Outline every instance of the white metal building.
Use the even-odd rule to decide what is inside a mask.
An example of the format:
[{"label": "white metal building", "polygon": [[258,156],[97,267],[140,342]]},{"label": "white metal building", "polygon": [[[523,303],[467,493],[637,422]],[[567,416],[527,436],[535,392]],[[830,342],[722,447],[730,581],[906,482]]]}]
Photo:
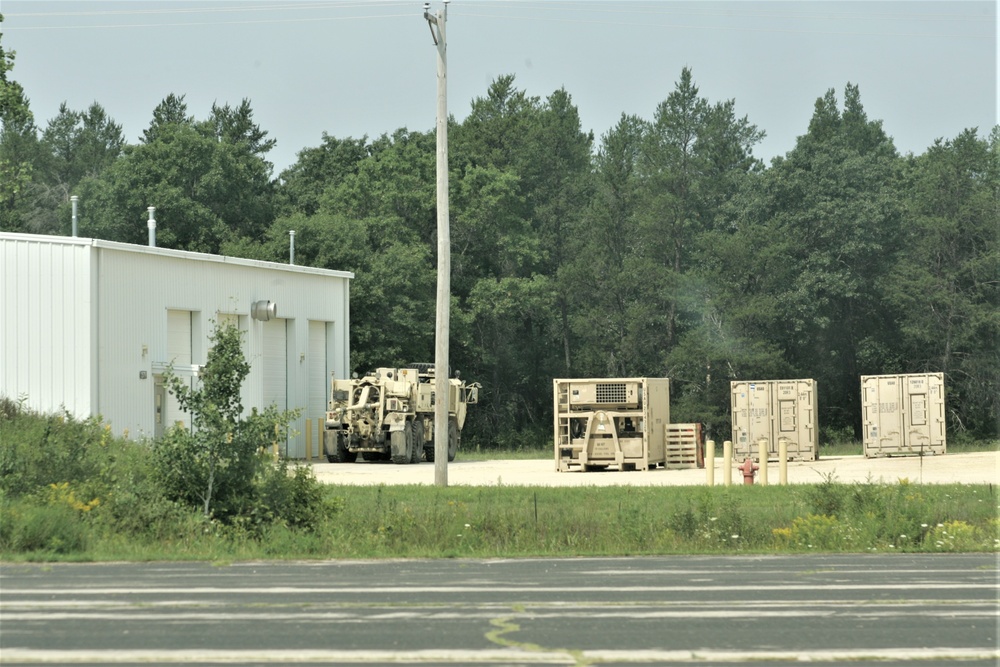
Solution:
[{"label": "white metal building", "polygon": [[[0,323],[0,394],[45,413],[65,410],[80,418],[99,415],[118,435],[127,431],[130,437],[154,437],[170,424],[189,421],[166,390],[161,377],[170,363],[178,376],[193,377],[204,363],[214,322],[231,321],[244,333],[244,354],[252,367],[241,396],[246,410],[274,404],[281,408],[302,408],[301,418],[292,425],[297,433],[282,445],[289,458],[305,455],[305,418],[319,419],[325,412],[331,374],[344,379],[349,371],[349,286],[353,273],[80,238],[0,233],[0,291],[4,311]],[[255,317],[253,303],[272,303],[271,318],[259,307]]]}]

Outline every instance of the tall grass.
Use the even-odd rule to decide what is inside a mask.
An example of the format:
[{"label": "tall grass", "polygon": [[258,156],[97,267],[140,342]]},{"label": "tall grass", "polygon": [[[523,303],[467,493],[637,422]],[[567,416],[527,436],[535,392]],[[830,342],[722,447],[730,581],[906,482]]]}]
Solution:
[{"label": "tall grass", "polygon": [[[1000,530],[995,489],[988,485],[843,484],[829,480],[818,485],[731,487],[491,487],[359,486],[325,488],[328,516],[312,530],[298,530],[280,521],[254,531],[201,518],[194,511],[175,517],[168,530],[127,536],[103,530],[80,514],[70,525],[63,508],[58,541],[21,542],[7,534],[0,542],[0,556],[9,559],[48,560],[300,559],[304,558],[499,557],[666,554],[681,553],[880,552],[1000,551]],[[5,507],[4,525],[23,526],[14,506]]]},{"label": "tall grass", "polygon": [[0,560],[214,560],[308,558],[499,557],[703,553],[1000,551],[997,490],[991,485],[842,484],[831,477],[816,485],[704,487],[534,487],[321,486],[301,467],[288,471],[280,464],[259,484],[255,514],[223,522],[166,496],[150,473],[149,444],[116,439],[98,420],[77,421],[68,416],[46,416],[27,413],[8,401],[0,406]]}]

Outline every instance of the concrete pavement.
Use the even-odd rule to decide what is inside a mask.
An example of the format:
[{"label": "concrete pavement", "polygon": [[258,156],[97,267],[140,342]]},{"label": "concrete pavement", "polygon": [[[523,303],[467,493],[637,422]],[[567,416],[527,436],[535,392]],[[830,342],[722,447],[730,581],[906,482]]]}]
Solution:
[{"label": "concrete pavement", "polygon": [[[1000,451],[918,457],[868,458],[861,456],[832,456],[809,462],[788,462],[788,483],[793,484],[821,483],[829,478],[845,483],[859,482],[898,483],[903,479],[915,484],[942,484],[946,483],[987,484],[1000,482]],[[448,485],[487,486],[501,485],[520,486],[655,486],[704,485],[707,477],[705,469],[668,470],[660,468],[648,471],[557,472],[553,459],[527,460],[462,461],[460,450],[458,460],[448,465]],[[434,464],[400,465],[359,462],[351,464],[310,463],[318,479],[323,483],[357,485],[379,485],[435,484]],[[723,468],[719,446],[715,463],[715,485],[723,485]],[[768,464],[768,482],[773,485],[779,482],[778,464],[773,461]],[[743,484],[743,478],[733,465],[733,484]]]}]

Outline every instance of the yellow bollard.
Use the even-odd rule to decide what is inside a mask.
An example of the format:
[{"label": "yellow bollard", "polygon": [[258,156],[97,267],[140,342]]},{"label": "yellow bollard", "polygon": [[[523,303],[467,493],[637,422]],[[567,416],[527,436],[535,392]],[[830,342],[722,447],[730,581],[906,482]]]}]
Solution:
[{"label": "yellow bollard", "polygon": [[759,471],[758,483],[761,485],[767,485],[768,483],[767,469],[768,455],[768,440],[763,438],[758,441]]},{"label": "yellow bollard", "polygon": [[779,485],[788,485],[787,476],[788,442],[786,438],[779,438],[779,451],[778,455],[779,459]]},{"label": "yellow bollard", "polygon": [[726,440],[723,444],[723,482],[725,486],[730,486],[732,483],[732,469],[733,447],[732,441]]},{"label": "yellow bollard", "polygon": [[706,480],[707,486],[711,487],[714,486],[714,472],[715,444],[714,440],[708,440],[706,443],[705,462],[706,474]]},{"label": "yellow bollard", "polygon": [[313,433],[312,426],[312,419],[307,418],[305,421],[305,448],[306,446],[305,457],[306,461],[312,461],[312,437]]}]

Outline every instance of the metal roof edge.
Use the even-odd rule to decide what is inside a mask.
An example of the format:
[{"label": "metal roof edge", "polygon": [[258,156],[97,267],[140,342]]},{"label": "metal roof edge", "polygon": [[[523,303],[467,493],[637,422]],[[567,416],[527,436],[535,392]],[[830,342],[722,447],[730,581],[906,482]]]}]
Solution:
[{"label": "metal roof edge", "polygon": [[166,248],[146,246],[91,238],[9,232],[0,232],[0,240],[22,240],[43,243],[86,246],[128,252],[183,258],[195,261],[204,261],[268,269],[352,279],[356,276],[353,272],[257,260]]}]

